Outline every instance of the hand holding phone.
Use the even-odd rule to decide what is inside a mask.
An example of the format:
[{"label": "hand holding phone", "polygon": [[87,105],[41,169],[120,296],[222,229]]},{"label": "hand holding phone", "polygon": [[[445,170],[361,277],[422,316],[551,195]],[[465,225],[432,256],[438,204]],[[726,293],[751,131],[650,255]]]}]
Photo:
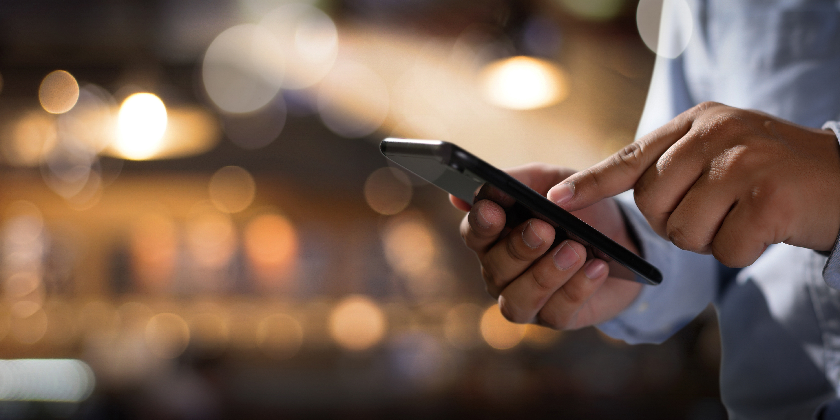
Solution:
[{"label": "hand holding phone", "polygon": [[556,241],[568,238],[587,246],[589,254],[608,261],[613,260],[637,274],[634,280],[642,283],[656,285],[662,282],[661,273],[651,264],[547,199],[542,195],[511,176],[451,143],[439,141],[399,139],[387,138],[380,145],[382,153],[391,160],[456,197],[468,203],[474,203],[478,192],[503,205],[510,226],[532,217],[547,222],[557,230]]},{"label": "hand holding phone", "polygon": [[[634,301],[641,289],[641,284],[625,280],[639,277],[625,268],[626,273],[618,274],[622,267],[613,260],[609,265],[595,255],[597,251],[588,251],[582,243],[565,237],[563,232],[540,218],[532,218],[518,225],[508,217],[513,201],[499,189],[484,182],[470,186],[465,180],[461,191],[481,188],[475,201],[463,201],[472,205],[460,228],[467,245],[477,254],[482,265],[482,273],[489,293],[498,299],[502,313],[512,322],[532,322],[559,329],[573,329],[605,321],[615,316]],[[575,214],[632,248],[619,207],[613,200],[604,200]],[[529,187],[540,199],[553,186],[574,172],[562,168],[533,164],[509,170],[513,180]],[[425,163],[409,160],[404,167],[416,169],[415,173],[425,171],[426,179],[453,189],[451,177],[442,176],[444,172],[438,171],[437,177],[428,176],[434,171]],[[449,156],[445,153],[431,153],[426,156]],[[415,157],[417,153],[405,153]]]}]

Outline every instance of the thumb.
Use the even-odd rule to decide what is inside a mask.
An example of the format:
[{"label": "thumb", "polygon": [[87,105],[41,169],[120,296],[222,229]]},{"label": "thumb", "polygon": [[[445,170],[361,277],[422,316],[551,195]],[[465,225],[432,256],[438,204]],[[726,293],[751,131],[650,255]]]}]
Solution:
[{"label": "thumb", "polygon": [[661,155],[690,131],[693,122],[705,108],[697,106],[681,114],[663,126],[640,138],[616,153],[590,168],[572,175],[549,190],[547,196],[552,201],[569,211],[579,210],[606,198],[619,194],[632,188],[649,167],[657,162]]}]

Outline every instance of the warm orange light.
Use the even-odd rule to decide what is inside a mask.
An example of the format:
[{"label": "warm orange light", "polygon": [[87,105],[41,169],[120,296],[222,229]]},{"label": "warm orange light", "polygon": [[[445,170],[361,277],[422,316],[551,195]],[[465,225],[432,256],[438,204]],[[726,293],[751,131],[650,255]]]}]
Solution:
[{"label": "warm orange light", "polygon": [[395,271],[407,277],[424,275],[433,267],[438,248],[437,241],[430,227],[421,219],[411,216],[405,216],[390,221],[383,232],[383,244],[387,261]]},{"label": "warm orange light", "polygon": [[568,75],[556,65],[543,60],[524,56],[517,56],[492,63],[483,69],[480,76],[480,80],[486,99],[491,103],[500,107],[517,110],[527,110],[541,108],[555,104],[565,99],[569,91]]},{"label": "warm orange light", "polygon": [[524,342],[525,342],[532,347],[539,349],[545,349],[550,347],[560,340],[562,337],[562,332],[548,328],[532,324],[528,324],[525,329]]},{"label": "warm orange light", "polygon": [[276,214],[264,214],[252,220],[246,228],[244,242],[246,254],[255,271],[258,280],[262,286],[270,288],[278,286],[277,282],[286,280],[287,275],[291,273],[296,263],[298,252],[298,238],[296,230],[286,218]]},{"label": "warm orange light", "polygon": [[515,324],[507,321],[501,313],[498,305],[492,305],[484,313],[481,319],[480,328],[482,336],[487,343],[492,347],[496,349],[503,350],[513,348],[521,342],[525,334],[526,325]]},{"label": "warm orange light", "polygon": [[67,112],[74,107],[79,97],[79,86],[75,78],[69,72],[62,70],[57,70],[48,74],[42,81],[39,88],[39,99],[42,106],[47,112],[54,114],[59,114]]},{"label": "warm orange light", "polygon": [[179,244],[176,226],[174,220],[162,214],[147,214],[137,219],[131,230],[130,250],[132,261],[132,268],[138,284],[145,292],[162,293],[168,291],[172,281],[176,264]]},{"label": "warm orange light", "polygon": [[383,312],[375,302],[365,296],[356,295],[345,298],[337,305],[330,314],[329,325],[330,335],[339,345],[349,350],[359,351],[367,349],[375,345],[381,341],[385,334],[387,323]]}]

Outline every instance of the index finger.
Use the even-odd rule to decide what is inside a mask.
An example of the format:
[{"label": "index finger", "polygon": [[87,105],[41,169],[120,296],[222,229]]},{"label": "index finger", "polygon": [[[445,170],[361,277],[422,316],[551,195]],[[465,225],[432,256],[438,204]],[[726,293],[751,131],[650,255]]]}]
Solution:
[{"label": "index finger", "polygon": [[654,164],[670,147],[688,133],[694,121],[709,105],[701,104],[681,114],[661,127],[635,141],[618,152],[586,170],[576,173],[551,189],[547,194],[548,198],[568,211],[574,211],[588,206],[605,198],[619,194],[632,188],[649,167]]}]

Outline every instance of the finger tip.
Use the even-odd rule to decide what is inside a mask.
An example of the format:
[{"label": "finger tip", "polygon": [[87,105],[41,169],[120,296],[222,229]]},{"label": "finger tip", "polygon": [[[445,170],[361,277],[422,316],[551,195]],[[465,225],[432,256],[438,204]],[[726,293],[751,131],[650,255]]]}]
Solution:
[{"label": "finger tip", "polygon": [[471,205],[465,201],[450,194],[449,199],[452,205],[456,208],[463,211],[468,212],[471,210],[472,206],[473,205]]},{"label": "finger tip", "polygon": [[609,268],[607,262],[599,259],[591,259],[585,263],[584,268],[583,266],[585,276],[590,280],[599,281],[604,279],[608,276]]}]

